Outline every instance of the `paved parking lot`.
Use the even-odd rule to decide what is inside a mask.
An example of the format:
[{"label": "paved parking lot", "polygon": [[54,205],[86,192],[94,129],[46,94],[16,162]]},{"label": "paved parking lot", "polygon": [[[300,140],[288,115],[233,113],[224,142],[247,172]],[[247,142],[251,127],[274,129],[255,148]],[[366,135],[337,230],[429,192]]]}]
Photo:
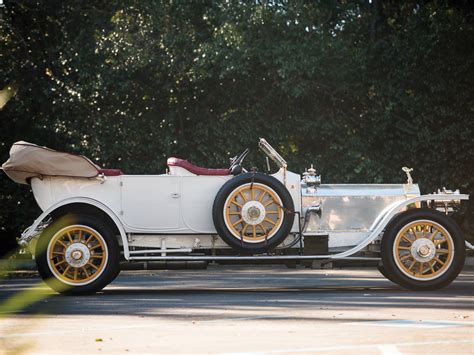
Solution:
[{"label": "paved parking lot", "polygon": [[[288,269],[283,266],[210,266],[208,270],[138,271],[123,272],[115,282],[98,295],[83,297],[67,297],[49,294],[48,289],[36,278],[19,278],[0,280],[0,304],[19,311],[14,314],[3,314],[0,320],[0,352],[10,353],[192,353],[270,354],[274,353],[387,354],[427,353],[432,354],[474,354],[474,269],[466,269],[450,287],[436,292],[414,292],[406,291],[386,280],[376,270],[366,269],[312,270],[300,268]],[[15,303],[10,301],[15,294]]]}]

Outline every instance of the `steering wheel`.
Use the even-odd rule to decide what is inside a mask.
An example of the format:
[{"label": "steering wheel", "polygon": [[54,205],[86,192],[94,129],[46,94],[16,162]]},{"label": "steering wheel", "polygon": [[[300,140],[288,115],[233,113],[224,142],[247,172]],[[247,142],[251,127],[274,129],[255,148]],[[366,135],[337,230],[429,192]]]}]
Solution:
[{"label": "steering wheel", "polygon": [[233,175],[237,175],[241,173],[244,169],[242,169],[241,164],[245,158],[248,154],[249,153],[249,149],[247,147],[239,156],[235,156],[235,157],[231,159],[229,170]]}]

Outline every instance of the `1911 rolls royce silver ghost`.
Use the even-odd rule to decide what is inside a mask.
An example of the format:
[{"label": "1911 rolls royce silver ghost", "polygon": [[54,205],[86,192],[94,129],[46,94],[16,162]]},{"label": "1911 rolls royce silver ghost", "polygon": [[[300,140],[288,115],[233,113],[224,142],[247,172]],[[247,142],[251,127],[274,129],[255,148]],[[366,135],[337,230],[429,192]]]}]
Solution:
[{"label": "1911 rolls royce silver ghost", "polygon": [[[273,175],[246,169],[242,166],[249,149],[232,159],[229,168],[213,169],[198,167],[183,159],[168,158],[168,172],[157,175],[127,175],[116,169],[102,169],[85,157],[56,151],[25,142],[17,142],[12,147],[9,160],[1,166],[6,174],[16,182],[31,185],[36,200],[43,212],[21,236],[20,245],[29,246],[34,255],[40,275],[53,289],[66,294],[82,294],[98,291],[114,280],[120,271],[119,262],[124,259],[131,262],[144,260],[189,261],[251,260],[255,262],[266,260],[378,260],[379,270],[388,278],[403,287],[416,290],[436,289],[448,285],[459,273],[464,263],[465,242],[459,227],[449,216],[468,195],[446,190],[421,196],[418,185],[413,183],[409,169],[404,168],[407,178],[406,184],[321,184],[321,178],[312,167],[301,175],[287,170],[287,163],[265,139],[260,139],[259,147],[279,168]],[[326,244],[323,252],[313,248],[314,241]]]}]

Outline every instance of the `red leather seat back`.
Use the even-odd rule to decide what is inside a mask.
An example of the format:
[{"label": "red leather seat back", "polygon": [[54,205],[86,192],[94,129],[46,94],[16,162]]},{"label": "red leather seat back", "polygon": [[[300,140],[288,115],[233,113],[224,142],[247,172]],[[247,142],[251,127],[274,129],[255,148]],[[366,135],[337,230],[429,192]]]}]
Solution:
[{"label": "red leather seat back", "polygon": [[106,176],[118,176],[123,175],[123,172],[119,169],[98,169],[99,174],[102,174]]},{"label": "red leather seat back", "polygon": [[167,166],[174,166],[181,167],[196,175],[209,175],[224,176],[230,174],[229,169],[212,169],[200,167],[194,165],[186,160],[173,157],[169,157],[167,161]]}]

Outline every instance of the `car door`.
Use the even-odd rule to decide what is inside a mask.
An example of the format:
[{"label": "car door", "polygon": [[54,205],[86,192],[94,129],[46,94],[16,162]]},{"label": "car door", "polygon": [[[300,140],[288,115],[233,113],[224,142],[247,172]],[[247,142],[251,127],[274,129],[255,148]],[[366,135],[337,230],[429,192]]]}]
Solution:
[{"label": "car door", "polygon": [[163,175],[124,175],[122,178],[122,218],[126,225],[137,231],[150,232],[148,233],[171,232],[176,231],[180,229],[180,185],[181,177],[177,176]]},{"label": "car door", "polygon": [[231,178],[227,176],[182,176],[181,187],[182,194],[181,203],[181,213],[183,222],[186,228],[193,233],[203,234],[210,233],[216,233],[212,217],[212,209],[215,197],[217,193],[224,183]]}]

